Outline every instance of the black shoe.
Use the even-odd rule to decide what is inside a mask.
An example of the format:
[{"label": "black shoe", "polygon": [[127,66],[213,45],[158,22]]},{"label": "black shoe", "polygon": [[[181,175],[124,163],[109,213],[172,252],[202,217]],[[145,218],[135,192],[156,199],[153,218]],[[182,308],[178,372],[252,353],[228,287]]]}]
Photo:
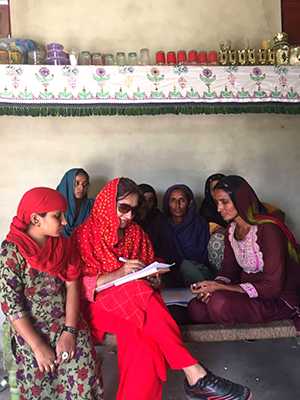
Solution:
[{"label": "black shoe", "polygon": [[192,400],[207,400],[211,399],[216,400],[250,400],[252,397],[250,390],[248,388],[212,374],[211,372],[207,372],[207,375],[203,378],[198,380],[196,384],[191,386],[185,379],[184,387],[187,399]]}]

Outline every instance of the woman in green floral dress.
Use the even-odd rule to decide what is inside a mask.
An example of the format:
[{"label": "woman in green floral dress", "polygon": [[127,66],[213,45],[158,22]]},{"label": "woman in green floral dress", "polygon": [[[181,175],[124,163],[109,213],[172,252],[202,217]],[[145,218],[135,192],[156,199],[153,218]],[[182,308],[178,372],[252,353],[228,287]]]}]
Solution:
[{"label": "woman in green floral dress", "polygon": [[0,259],[0,299],[2,309],[11,325],[11,347],[17,366],[16,378],[20,394],[20,400],[30,399],[37,400],[74,400],[78,399],[93,400],[103,400],[103,394],[100,365],[97,361],[87,325],[84,320],[79,319],[79,297],[78,293],[79,259],[72,244],[72,240],[61,237],[60,233],[66,222],[63,215],[66,205],[64,197],[52,189],[44,188],[35,188],[25,193],[19,205],[17,215],[13,220],[7,238],[2,244]]}]

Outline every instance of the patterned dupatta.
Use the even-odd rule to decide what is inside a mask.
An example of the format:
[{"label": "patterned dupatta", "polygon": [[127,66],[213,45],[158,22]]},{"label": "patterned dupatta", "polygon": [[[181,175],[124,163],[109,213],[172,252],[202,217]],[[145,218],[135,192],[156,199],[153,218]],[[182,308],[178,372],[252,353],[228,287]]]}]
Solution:
[{"label": "patterned dupatta", "polygon": [[[119,238],[118,232],[120,224],[116,209],[117,194],[119,179],[118,177],[105,185],[96,198],[91,214],[83,224],[76,229],[75,236],[83,262],[83,275],[88,276],[100,275],[106,273],[112,272],[122,267],[123,263],[119,259],[121,256],[128,259],[138,259],[146,265],[154,261],[154,252],[150,241],[147,235],[137,224],[133,222],[125,228],[123,237]],[[105,311],[112,312],[125,319],[134,320],[132,321],[141,327],[144,321],[145,313],[149,298],[153,294],[153,290],[148,283],[143,280],[139,280],[111,288],[97,294],[96,299],[97,303],[100,304]]]},{"label": "patterned dupatta", "polygon": [[117,270],[124,264],[118,260],[120,256],[129,259],[138,259],[146,264],[151,263],[154,259],[153,249],[148,237],[136,223],[132,222],[124,231],[124,236],[120,239],[118,235],[118,231],[120,222],[116,210],[116,202],[119,177],[108,183],[100,192],[96,198],[94,206],[88,219],[80,226],[76,229],[76,237],[82,259],[85,263],[83,274],[91,276],[96,275]]}]

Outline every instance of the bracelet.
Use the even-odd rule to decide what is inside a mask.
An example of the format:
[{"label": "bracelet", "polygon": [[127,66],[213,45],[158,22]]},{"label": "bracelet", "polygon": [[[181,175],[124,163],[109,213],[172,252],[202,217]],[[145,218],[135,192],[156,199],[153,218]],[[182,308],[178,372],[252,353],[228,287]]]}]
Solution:
[{"label": "bracelet", "polygon": [[78,329],[74,327],[65,325],[64,326],[62,331],[65,332],[63,331],[73,334],[75,336],[77,336],[78,332]]}]

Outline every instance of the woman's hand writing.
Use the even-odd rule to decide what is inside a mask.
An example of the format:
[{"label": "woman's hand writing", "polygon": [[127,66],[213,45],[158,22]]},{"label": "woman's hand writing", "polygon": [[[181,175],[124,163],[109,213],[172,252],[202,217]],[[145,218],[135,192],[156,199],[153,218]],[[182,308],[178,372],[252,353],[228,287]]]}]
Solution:
[{"label": "woman's hand writing", "polygon": [[97,279],[96,283],[96,287],[98,287],[104,284],[109,282],[123,277],[133,272],[137,271],[141,269],[145,266],[141,261],[136,259],[132,259],[128,260],[122,257],[118,259],[124,263],[119,269],[118,269],[112,272],[105,274],[101,274]]},{"label": "woman's hand writing", "polygon": [[119,269],[121,277],[137,271],[143,268],[144,268],[145,264],[140,261],[136,259],[132,259],[130,260],[125,260],[127,261],[123,263],[125,264]]}]

